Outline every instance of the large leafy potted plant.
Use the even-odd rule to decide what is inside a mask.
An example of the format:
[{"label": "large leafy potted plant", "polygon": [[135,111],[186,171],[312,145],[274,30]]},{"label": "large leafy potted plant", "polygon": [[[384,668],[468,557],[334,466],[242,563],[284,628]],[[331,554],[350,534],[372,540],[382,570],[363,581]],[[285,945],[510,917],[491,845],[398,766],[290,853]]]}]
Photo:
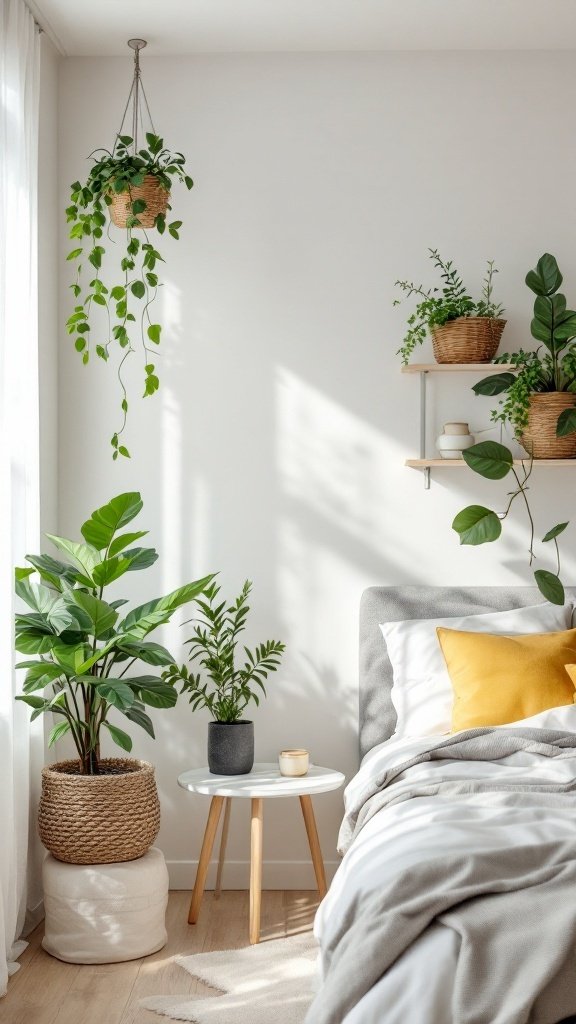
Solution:
[{"label": "large leafy potted plant", "polygon": [[212,582],[206,589],[203,597],[196,602],[203,615],[198,619],[190,641],[190,661],[200,666],[201,672],[174,665],[162,675],[170,686],[182,683],[182,692],[188,693],[192,709],[207,708],[213,717],[208,727],[208,760],[210,771],[215,774],[230,775],[244,774],[251,771],[254,761],[254,722],[242,719],[249,702],[259,705],[259,694],[265,694],[265,681],[268,675],[277,670],[285,647],[283,643],[271,640],[257,645],[252,651],[243,645],[244,662],[237,665],[236,652],[240,635],[244,630],[249,611],[248,600],[252,585],[247,579],[237,600],[230,605],[219,599],[220,587]]},{"label": "large leafy potted plant", "polygon": [[[516,500],[520,499],[527,515],[530,533],[529,548],[529,563],[531,567],[535,557],[535,523],[528,496],[528,482],[532,473],[533,461],[522,462],[518,469],[514,463],[513,454],[507,446],[493,441],[484,441],[462,452],[463,459],[473,471],[486,479],[498,481],[511,476],[514,481],[512,490],[507,493],[504,511],[498,512],[481,505],[473,504],[461,510],[453,520],[452,527],[458,533],[461,544],[474,546],[497,541],[502,533],[502,523],[507,519]],[[558,538],[570,523],[564,522],[553,525],[542,537],[542,543],[554,545],[556,560],[555,572],[540,567],[534,571],[535,582],[543,596],[552,603],[562,605],[565,599],[564,587],[560,578],[561,567]]]},{"label": "large leafy potted plant", "polygon": [[510,423],[517,438],[532,458],[576,458],[576,311],[567,308],[566,296],[558,291],[563,279],[555,257],[546,252],[538,261],[536,268],[527,274],[526,283],[536,296],[531,327],[532,336],[545,347],[534,350],[503,354],[496,360],[513,364],[515,372],[505,372],[482,379],[472,388],[476,394],[493,396],[506,393],[506,397],[492,414],[492,420]]},{"label": "large leafy potted plant", "polygon": [[[125,428],[129,405],[124,376],[124,363],[139,345],[142,351],[144,368],[144,397],[153,395],[159,387],[154,351],[160,343],[162,326],[152,320],[150,310],[160,286],[159,267],[163,257],[148,232],[153,229],[160,235],[166,231],[177,240],[182,220],[166,221],[173,180],[181,181],[189,190],[194,184],[186,172],[184,155],[166,150],[162,137],[148,131],[145,146],[139,148],[131,136],[119,134],[113,150],[101,149],[92,154],[94,161],[85,182],[75,181],[71,186],[71,202],[66,211],[71,237],[76,244],[66,258],[77,265],[76,279],[71,286],[76,303],[67,321],[67,329],[84,364],[88,364],[91,353],[106,362],[116,353],[116,372],[120,388],[121,422],[111,439],[113,458],[129,457],[129,450],[120,440]],[[114,247],[116,271],[105,277],[106,245],[104,238],[107,209],[114,224],[124,232],[124,247]]]},{"label": "large leafy potted plant", "polygon": [[137,662],[156,669],[172,664],[175,658],[164,647],[147,638],[159,626],[168,622],[176,609],[200,597],[214,577],[210,576],[187,584],[162,597],[147,601],[128,612],[120,611],[126,600],[104,600],[105,589],[127,572],[149,568],[159,556],[153,548],[134,546],[148,531],[119,532],[135,518],[143,506],[139,492],[118,495],[91,515],[81,528],[81,543],[48,534],[54,545],[68,557],[65,562],[46,554],[26,556],[30,567],[16,569],[16,593],[29,610],[16,616],[16,650],[34,659],[20,662],[17,667],[26,671],[22,694],[16,698],[31,706],[33,719],[48,712],[58,719],[49,736],[49,747],[66,735],[72,739],[78,757],[44,768],[38,827],[43,844],[59,859],[73,863],[97,863],[134,859],[144,854],[154,840],[159,828],[159,806],[152,766],[143,761],[101,756],[101,737],[104,732],[124,751],[131,752],[132,737],[116,724],[118,715],[154,736],[153,724],[144,707],[169,708],[175,705],[178,693],[169,680],[148,671],[131,673]]},{"label": "large leafy potted plant", "polygon": [[[492,260],[488,261],[480,299],[474,300],[468,292],[452,261],[444,261],[436,249],[429,249],[429,255],[440,275],[442,286],[428,289],[405,280],[396,280],[395,285],[401,289],[406,299],[417,298],[416,308],[408,318],[406,333],[401,347],[398,351],[405,366],[415,349],[425,341],[429,331],[432,336],[434,355],[437,363],[465,363],[488,362],[495,357],[506,320],[502,319],[503,307],[493,301],[493,278],[497,271]],[[398,305],[401,300],[396,298],[394,305]]]}]

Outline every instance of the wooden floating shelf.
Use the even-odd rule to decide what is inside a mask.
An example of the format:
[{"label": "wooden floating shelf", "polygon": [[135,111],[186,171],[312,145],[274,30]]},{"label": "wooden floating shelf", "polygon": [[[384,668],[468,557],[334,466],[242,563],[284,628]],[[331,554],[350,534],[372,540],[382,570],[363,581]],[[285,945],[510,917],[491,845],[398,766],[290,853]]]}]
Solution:
[{"label": "wooden floating shelf", "polygon": [[[434,459],[406,459],[405,466],[416,469],[445,468],[469,468],[463,459]],[[576,459],[536,459],[532,462],[534,467],[541,465],[549,467],[576,467]],[[514,459],[514,465],[522,465],[530,462],[527,456],[524,460],[520,459]]]},{"label": "wooden floating shelf", "polygon": [[419,373],[438,372],[442,373],[467,372],[497,372],[510,371],[515,369],[514,365],[503,363],[497,364],[491,363],[445,364],[434,363],[430,364],[410,364],[401,366],[401,373]]}]

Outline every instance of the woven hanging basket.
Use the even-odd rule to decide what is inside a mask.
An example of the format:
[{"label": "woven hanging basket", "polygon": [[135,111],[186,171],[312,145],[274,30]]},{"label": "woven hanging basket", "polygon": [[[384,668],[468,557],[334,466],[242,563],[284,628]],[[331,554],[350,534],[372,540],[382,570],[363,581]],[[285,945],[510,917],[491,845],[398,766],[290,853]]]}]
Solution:
[{"label": "woven hanging basket", "polygon": [[431,328],[434,356],[438,363],[481,363],[491,361],[496,355],[506,320],[486,317],[459,317],[442,326]]},{"label": "woven hanging basket", "polygon": [[136,215],[139,223],[133,227],[152,228],[158,214],[166,215],[170,194],[154,175],[148,174],[141,186],[130,186],[129,190],[120,193],[110,192],[109,197],[111,201],[109,208],[111,220],[117,227],[126,228],[127,224],[127,219],[131,214],[131,204],[138,199],[144,200],[147,205],[144,211]]},{"label": "woven hanging basket", "polygon": [[100,760],[101,775],[80,775],[78,760],[62,761],[43,769],[38,825],[41,842],[59,860],[74,864],[108,863],[133,860],[143,856],[154,842],[160,828],[160,809],[153,766],[144,761],[118,758]]},{"label": "woven hanging basket", "polygon": [[527,426],[519,439],[522,445],[534,459],[576,459],[576,433],[564,437],[558,437],[556,433],[558,419],[563,410],[576,406],[576,395],[569,392],[548,392],[531,395]]}]

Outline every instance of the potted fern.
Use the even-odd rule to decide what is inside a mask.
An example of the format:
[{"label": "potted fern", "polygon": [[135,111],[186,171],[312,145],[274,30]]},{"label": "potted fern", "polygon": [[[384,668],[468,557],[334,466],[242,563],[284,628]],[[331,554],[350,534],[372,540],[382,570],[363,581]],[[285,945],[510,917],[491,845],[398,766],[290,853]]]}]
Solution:
[{"label": "potted fern", "polygon": [[[212,576],[186,584],[167,595],[146,602],[126,613],[124,599],[105,600],[105,589],[127,572],[146,570],[159,557],[153,548],[133,546],[147,531],[119,532],[139,514],[143,504],[138,491],[119,495],[93,513],[81,528],[82,542],[46,535],[66,557],[65,562],[46,554],[26,556],[30,566],[16,569],[16,593],[29,610],[15,615],[16,650],[27,658],[16,666],[26,671],[22,694],[15,698],[32,707],[32,718],[48,713],[57,720],[49,735],[48,746],[67,735],[72,740],[77,756],[44,768],[38,826],[43,844],[59,859],[72,863],[99,863],[134,859],[145,854],[159,832],[160,814],[153,767],[145,761],[101,756],[101,736],[105,734],[124,752],[132,751],[132,737],[117,724],[118,717],[154,736],[153,724],[145,708],[170,708],[176,704],[177,692],[169,680],[149,670],[173,664],[173,656],[162,646],[147,638],[157,627],[167,622],[178,608],[199,598],[213,580]],[[144,671],[130,671],[139,662],[145,666]]]},{"label": "potted fern", "polygon": [[516,372],[505,372],[482,379],[472,388],[476,394],[493,396],[505,393],[498,409],[492,412],[492,420],[510,423],[517,438],[533,459],[576,458],[576,311],[567,308],[566,296],[558,291],[563,279],[555,257],[546,252],[526,277],[526,283],[535,296],[531,334],[544,348],[501,355],[495,362],[512,363]]},{"label": "potted fern", "polygon": [[162,676],[171,687],[181,683],[181,692],[187,693],[192,710],[206,708],[212,716],[208,729],[208,761],[210,771],[215,774],[236,775],[250,772],[254,762],[254,723],[242,717],[251,701],[258,707],[260,694],[265,694],[266,677],[277,670],[285,647],[283,643],[271,640],[259,644],[252,650],[243,646],[244,661],[238,665],[236,654],[240,635],[244,630],[249,612],[248,599],[253,584],[247,579],[240,593],[232,605],[220,599],[220,587],[212,582],[197,603],[202,615],[196,622],[189,644],[191,663],[199,665],[201,671],[173,665]]},{"label": "potted fern", "polygon": [[[497,271],[492,260],[488,261],[480,299],[474,300],[468,292],[452,261],[445,261],[436,249],[429,249],[429,255],[442,281],[441,288],[434,287],[429,289],[406,280],[396,280],[395,285],[401,289],[406,299],[417,298],[415,310],[408,318],[406,333],[399,351],[404,365],[408,363],[413,351],[425,341],[429,331],[432,337],[434,355],[437,363],[466,363],[489,362],[496,354],[506,322],[502,317],[503,307],[493,300],[493,278]],[[396,299],[393,305],[399,305],[401,299]]]}]

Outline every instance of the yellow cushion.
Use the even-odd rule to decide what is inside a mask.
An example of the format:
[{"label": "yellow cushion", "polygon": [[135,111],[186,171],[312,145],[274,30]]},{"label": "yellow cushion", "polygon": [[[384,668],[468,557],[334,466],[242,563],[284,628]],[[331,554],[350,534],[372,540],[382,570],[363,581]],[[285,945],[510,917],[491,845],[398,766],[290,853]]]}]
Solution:
[{"label": "yellow cushion", "polygon": [[551,633],[506,636],[458,631],[438,627],[437,633],[455,695],[452,720],[452,732],[483,726],[501,725],[528,717],[553,707],[572,704],[575,698],[575,684],[570,678],[566,666],[576,660],[576,629]]}]

